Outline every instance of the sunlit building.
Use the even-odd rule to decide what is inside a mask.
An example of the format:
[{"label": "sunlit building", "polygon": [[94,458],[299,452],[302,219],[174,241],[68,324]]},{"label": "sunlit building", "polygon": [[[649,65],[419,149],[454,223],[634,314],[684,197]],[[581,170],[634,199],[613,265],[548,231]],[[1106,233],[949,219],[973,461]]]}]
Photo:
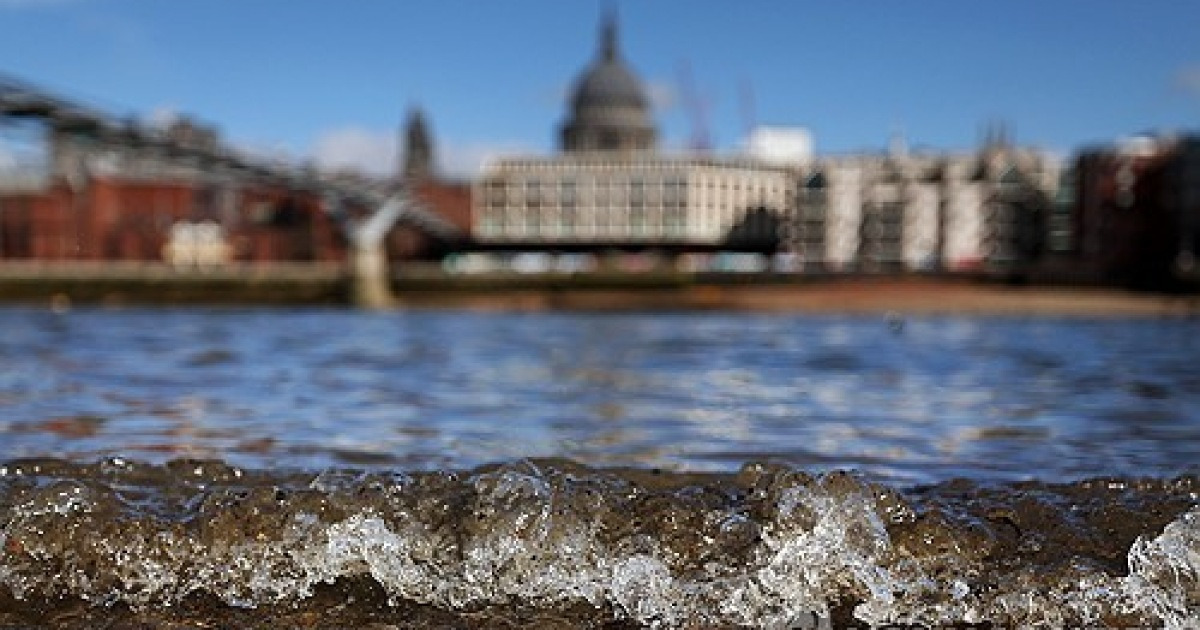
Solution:
[{"label": "sunlit building", "polygon": [[1013,270],[1029,266],[1041,252],[1052,199],[1060,179],[1059,161],[1041,152],[1013,148],[1001,141],[993,141],[977,154],[866,154],[819,158],[800,175],[796,212],[782,234],[783,248],[796,254],[806,269],[832,271],[934,271]]},{"label": "sunlit building", "polygon": [[748,162],[645,156],[612,157],[600,154],[576,154],[553,158],[506,159],[493,166],[480,184],[477,201],[481,210],[474,235],[482,243],[601,244],[605,245],[638,244],[767,247],[775,242],[783,212],[792,205],[792,174],[784,169],[772,169]]},{"label": "sunlit building", "polygon": [[[426,211],[452,226],[461,234],[468,236],[472,228],[471,187],[469,183],[445,178],[438,165],[436,145],[424,112],[415,106],[409,112],[400,132],[399,143],[401,150],[398,159],[399,168],[394,179],[394,185],[405,188],[413,201]],[[394,261],[417,259],[435,259],[445,254],[451,244],[418,224],[396,225],[388,234],[385,246],[388,258]]]},{"label": "sunlit building", "polygon": [[1200,136],[1163,135],[1128,138],[1108,146],[1092,147],[1081,152],[1073,163],[1073,179],[1076,195],[1070,217],[1076,235],[1072,246],[1063,252],[1067,267],[1095,281],[1152,288],[1166,288],[1200,282],[1200,265],[1196,262],[1200,248]]},{"label": "sunlit building", "polygon": [[561,130],[561,147],[568,152],[643,152],[655,150],[657,134],[650,110],[650,103],[642,83],[621,57],[618,44],[617,24],[610,15],[602,25],[598,55],[576,84],[571,101],[571,113]]},{"label": "sunlit building", "polygon": [[669,249],[714,249],[727,246],[745,249],[774,250],[784,214],[793,206],[794,176],[791,170],[746,159],[725,159],[662,155],[656,152],[657,133],[644,86],[620,55],[616,24],[610,17],[602,26],[598,56],[575,83],[568,116],[561,128],[561,154],[549,157],[513,157],[490,164],[476,186],[473,236],[478,244],[492,247],[583,249],[606,247],[659,247]]},{"label": "sunlit building", "polygon": [[312,190],[291,186],[289,182],[273,175],[273,167],[235,157],[220,145],[214,129],[183,118],[158,131],[75,107],[28,86],[4,83],[0,127],[7,129],[17,125],[28,130],[23,141],[37,157],[14,169],[0,167],[0,259],[161,261],[208,266],[233,262],[288,261],[336,261],[345,257],[345,245],[334,218],[323,210],[321,197]]},{"label": "sunlit building", "polygon": [[679,251],[730,250],[788,254],[795,267],[811,271],[1012,271],[1026,268],[1041,252],[1060,176],[1058,161],[1043,153],[1011,146],[1002,131],[994,133],[979,152],[966,154],[910,154],[902,149],[880,154],[813,156],[811,136],[804,130],[773,129],[750,137],[746,155],[734,157],[667,156],[656,152],[656,134],[645,89],[620,54],[615,23],[610,19],[602,25],[599,52],[575,84],[557,156],[504,158],[489,165],[474,189],[474,240],[485,248],[540,249],[658,248]]}]

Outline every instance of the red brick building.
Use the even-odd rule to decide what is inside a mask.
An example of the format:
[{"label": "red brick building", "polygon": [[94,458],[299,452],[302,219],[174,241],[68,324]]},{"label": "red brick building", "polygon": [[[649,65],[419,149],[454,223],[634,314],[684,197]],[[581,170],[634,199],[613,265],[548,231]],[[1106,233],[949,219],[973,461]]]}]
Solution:
[{"label": "red brick building", "polygon": [[[466,183],[450,182],[427,179],[413,182],[410,191],[415,201],[428,211],[444,220],[457,229],[465,242],[469,240],[472,221],[472,187]],[[393,260],[438,259],[457,244],[442,242],[415,226],[399,224],[389,233],[387,241],[388,257]]]},{"label": "red brick building", "polygon": [[458,235],[454,242],[447,242],[413,225],[399,224],[389,233],[386,244],[388,257],[393,260],[418,259],[438,259],[463,243],[470,242],[473,221],[472,212],[472,186],[468,183],[449,181],[441,178],[436,162],[436,146],[428,123],[422,111],[413,108],[400,132],[401,152],[396,180],[405,185],[412,197],[423,209],[455,229]]},{"label": "red brick building", "polygon": [[1188,270],[1183,268],[1195,258],[1197,219],[1200,215],[1200,200],[1195,190],[1197,183],[1196,138],[1137,138],[1117,146],[1089,150],[1080,154],[1075,165],[1077,192],[1074,213],[1075,248],[1074,264],[1100,282],[1150,288],[1165,288],[1177,285]]},{"label": "red brick building", "polygon": [[212,221],[222,228],[231,261],[343,261],[347,249],[345,239],[314,194],[270,185],[247,185],[232,191],[223,191],[192,182],[94,177],[75,190],[61,180],[37,191],[0,192],[0,259],[161,261],[175,224]]}]

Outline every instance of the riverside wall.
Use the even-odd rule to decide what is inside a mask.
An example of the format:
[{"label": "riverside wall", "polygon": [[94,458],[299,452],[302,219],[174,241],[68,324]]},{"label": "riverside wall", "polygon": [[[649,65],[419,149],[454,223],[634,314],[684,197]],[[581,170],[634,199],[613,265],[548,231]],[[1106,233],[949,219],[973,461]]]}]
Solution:
[{"label": "riverside wall", "polygon": [[349,303],[349,276],[345,265],[326,263],[277,263],[224,266],[211,268],[177,267],[156,263],[86,262],[52,263],[0,263],[0,302],[19,303],[49,303],[56,306],[75,304],[102,304],[111,305],[134,304],[267,304],[290,305],[319,304],[337,305]]},{"label": "riverside wall", "polygon": [[[978,276],[934,276],[914,275],[872,276],[658,272],[623,273],[611,272],[523,274],[509,273],[454,275],[427,270],[392,275],[390,282],[395,308],[459,308],[481,310],[729,310],[828,313],[858,313],[1107,316],[1200,316],[1200,295],[1151,293],[1089,286],[1014,285]],[[58,307],[77,304],[130,305],[355,305],[354,277],[346,265],[325,263],[241,265],[208,269],[178,268],[160,264],[86,263],[7,263],[0,265],[0,303],[45,304]]]}]

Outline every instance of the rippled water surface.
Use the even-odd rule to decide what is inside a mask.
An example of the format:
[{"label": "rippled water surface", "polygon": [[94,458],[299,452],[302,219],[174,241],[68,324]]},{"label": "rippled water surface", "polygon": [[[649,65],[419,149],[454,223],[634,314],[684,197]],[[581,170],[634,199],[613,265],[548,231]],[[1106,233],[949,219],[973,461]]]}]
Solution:
[{"label": "rippled water surface", "polygon": [[541,627],[806,628],[853,625],[1132,626],[1195,627],[1200,621],[1200,342],[1196,320],[828,317],[710,313],[641,314],[413,312],[369,313],[338,310],[75,309],[67,312],[8,307],[0,318],[0,628],[186,627],[305,628]]},{"label": "rippled water surface", "polygon": [[0,309],[0,433],[10,457],[53,455],[88,461],[112,454],[154,461],[178,457],[220,458],[241,466],[459,468],[526,457],[568,457],[584,463],[712,471],[733,470],[748,460],[776,460],[808,469],[853,468],[890,481],[927,482],[950,478],[1059,480],[1101,474],[1174,475],[1193,463],[1200,450],[1200,340],[1195,320],[910,319],[899,330],[880,318],[721,314],[489,314],[456,312],[366,313],[336,310],[77,310],[60,315],[43,310]]}]

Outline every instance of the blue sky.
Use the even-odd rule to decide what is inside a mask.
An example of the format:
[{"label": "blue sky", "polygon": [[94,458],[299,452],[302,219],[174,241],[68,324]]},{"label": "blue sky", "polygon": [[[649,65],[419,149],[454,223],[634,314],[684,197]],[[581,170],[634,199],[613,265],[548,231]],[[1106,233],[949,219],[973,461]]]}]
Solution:
[{"label": "blue sky", "polygon": [[[607,5],[618,7],[624,55],[656,95],[656,117],[666,149],[687,146],[700,109],[717,150],[735,150],[751,123],[808,127],[820,154],[882,149],[900,131],[914,149],[965,150],[975,147],[988,121],[1006,121],[1019,142],[1066,154],[1084,146],[1147,130],[1196,130],[1200,125],[1200,3],[1187,0],[968,0],[805,2],[794,0],[422,0],[0,0],[0,70],[114,113],[147,117],[181,111],[213,124],[234,144],[337,165],[356,165],[378,172],[393,169],[396,131],[410,105],[420,105],[429,117],[444,168],[468,174],[482,157],[500,152],[553,152],[569,86],[595,53],[598,18]],[[683,74],[691,74],[694,98],[685,98]]]}]

